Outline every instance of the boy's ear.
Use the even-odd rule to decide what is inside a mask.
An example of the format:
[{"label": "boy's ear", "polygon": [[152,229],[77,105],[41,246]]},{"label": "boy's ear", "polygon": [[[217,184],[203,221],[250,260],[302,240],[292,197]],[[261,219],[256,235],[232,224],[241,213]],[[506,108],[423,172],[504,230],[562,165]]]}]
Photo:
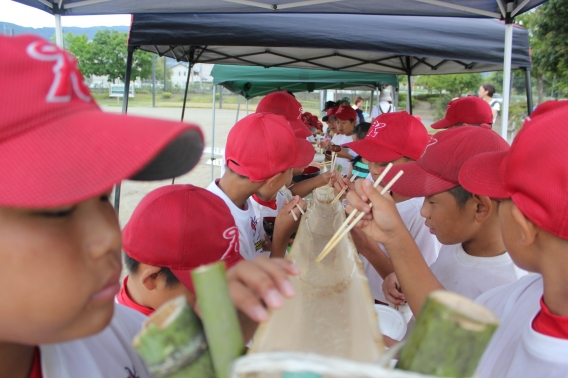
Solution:
[{"label": "boy's ear", "polygon": [[519,229],[520,239],[519,244],[525,247],[530,245],[534,243],[536,237],[540,231],[540,227],[539,227],[527,218],[525,216],[516,205],[512,203],[510,208],[511,214],[513,220],[516,224]]},{"label": "boy's ear", "polygon": [[[284,172],[280,172],[269,178],[265,181],[265,184],[270,188],[272,188],[274,186],[274,182],[278,179],[280,178],[283,173]],[[278,189],[280,189],[279,187]]]},{"label": "boy's ear", "polygon": [[481,223],[488,219],[490,215],[491,215],[495,208],[495,204],[493,202],[489,197],[485,196],[473,195],[473,199],[477,202],[476,216],[476,220]]},{"label": "boy's ear", "polygon": [[144,264],[141,264],[139,268],[139,276],[138,278],[142,284],[147,290],[151,291],[156,289],[158,276],[161,268]]}]

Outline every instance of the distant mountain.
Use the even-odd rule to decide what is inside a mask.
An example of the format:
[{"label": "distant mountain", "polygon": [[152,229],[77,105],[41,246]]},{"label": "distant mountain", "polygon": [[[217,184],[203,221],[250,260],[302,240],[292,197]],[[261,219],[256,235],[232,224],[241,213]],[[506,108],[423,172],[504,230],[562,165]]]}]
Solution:
[{"label": "distant mountain", "polygon": [[[10,34],[10,29],[13,29],[13,35],[32,34],[38,35],[48,40],[55,34],[55,27],[51,28],[47,27],[39,28],[24,27],[14,24],[6,22],[0,22],[0,34]],[[94,38],[95,34],[98,30],[115,30],[119,32],[129,32],[129,26],[119,26],[111,27],[99,26],[97,27],[90,27],[86,28],[76,27],[63,27],[63,33],[71,32],[77,35],[86,34],[91,41]]]}]

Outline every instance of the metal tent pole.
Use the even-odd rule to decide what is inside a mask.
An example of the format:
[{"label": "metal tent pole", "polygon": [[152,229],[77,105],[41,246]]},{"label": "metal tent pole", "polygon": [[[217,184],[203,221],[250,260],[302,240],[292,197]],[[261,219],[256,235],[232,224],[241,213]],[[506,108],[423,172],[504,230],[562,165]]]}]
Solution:
[{"label": "metal tent pole", "polygon": [[152,107],[155,108],[155,95],[156,75],[156,67],[155,54],[152,54]]},{"label": "metal tent pole", "polygon": [[[133,54],[135,50],[135,47],[128,46],[128,52],[127,56],[126,69],[124,83],[123,101],[122,108],[122,113],[127,114],[129,95],[129,91],[131,75],[133,59]],[[119,183],[115,186],[114,201],[114,208],[118,215],[119,212],[120,201],[121,189],[121,184]]]},{"label": "metal tent pole", "polygon": [[[370,97],[369,109],[369,113],[371,116],[373,109],[373,104],[374,94],[375,90],[373,90],[375,89],[371,90]],[[372,122],[372,119],[371,120]]]},{"label": "metal tent pole", "polygon": [[510,16],[512,11],[513,3],[507,3],[507,16],[505,19],[506,26],[505,35],[504,60],[503,85],[503,93],[502,122],[501,136],[508,141],[508,133],[509,111],[510,97],[511,75],[511,62],[512,48],[513,26],[513,18]]},{"label": "metal tent pole", "polygon": [[249,113],[248,98],[246,98],[246,114],[248,117]]},{"label": "metal tent pole", "polygon": [[215,159],[214,156],[214,150],[215,128],[215,113],[216,91],[216,85],[213,85],[213,95],[212,116],[212,128],[211,149],[211,181],[215,180],[214,179],[214,167],[213,163]]},{"label": "metal tent pole", "polygon": [[236,118],[235,123],[238,122],[239,116],[240,107],[241,103],[241,97],[243,96],[239,95],[238,96],[238,105],[236,114]]},{"label": "metal tent pole", "polygon": [[530,68],[526,68],[528,69],[525,69],[525,81],[526,91],[527,105],[527,109],[528,115],[531,115],[533,107],[532,83],[531,76],[531,72]]},{"label": "metal tent pole", "polygon": [[411,82],[412,77],[411,66],[410,57],[407,56],[406,59],[407,79],[407,83],[408,87],[407,92],[407,109],[410,114],[413,114],[412,103],[412,80]]},{"label": "metal tent pole", "polygon": [[[192,59],[189,62],[186,83],[182,108],[181,118],[181,122],[183,122],[185,113],[187,97],[191,71],[191,69],[194,63]],[[172,186],[175,182],[175,177],[173,177],[172,180]]]},{"label": "metal tent pole", "polygon": [[55,29],[56,45],[61,48],[64,49],[63,36],[61,20],[61,16],[60,14],[56,14],[54,15],[55,21]]}]

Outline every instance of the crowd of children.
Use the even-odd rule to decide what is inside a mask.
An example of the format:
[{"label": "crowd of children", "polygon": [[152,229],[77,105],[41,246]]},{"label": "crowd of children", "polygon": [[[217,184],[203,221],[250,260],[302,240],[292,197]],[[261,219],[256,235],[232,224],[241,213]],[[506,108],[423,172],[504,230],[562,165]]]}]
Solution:
[{"label": "crowd of children", "polygon": [[[351,234],[364,265],[374,300],[383,305],[407,306],[416,317],[427,294],[441,288],[457,292],[489,307],[502,321],[478,368],[479,377],[565,376],[568,366],[568,281],[564,272],[568,265],[568,159],[566,155],[568,100],[543,103],[528,119],[511,146],[491,129],[493,114],[487,101],[474,97],[459,98],[449,103],[445,118],[431,127],[442,130],[431,136],[419,119],[405,112],[383,111],[368,124],[346,98],[327,104],[323,119],[329,128],[325,140],[317,141],[313,135],[324,128],[317,116],[303,112],[300,102],[283,90],[263,97],[254,113],[235,123],[227,138],[222,176],[204,189],[188,185],[168,185],[150,192],[138,205],[122,232],[109,199],[110,189],[123,179],[158,180],[185,174],[198,163],[203,147],[203,136],[198,126],[101,112],[93,100],[71,55],[40,39],[28,36],[12,38],[0,37],[0,48],[7,56],[0,63],[0,82],[13,90],[0,93],[0,156],[5,164],[0,173],[0,255],[4,264],[0,278],[5,306],[0,311],[0,377],[28,378],[152,376],[129,344],[146,317],[170,298],[183,295],[193,307],[198,303],[189,271],[217,260],[226,262],[229,288],[245,339],[249,341],[257,325],[295,293],[287,276],[299,274],[298,269],[283,258],[308,204],[302,199],[318,187],[330,185],[338,192],[347,188],[347,212],[355,208],[367,214]],[[314,161],[315,147],[335,148],[338,169],[296,183],[291,180]],[[384,182],[402,170],[406,172],[384,197],[372,185],[388,164],[393,165]],[[123,263],[128,274],[119,282]]]}]

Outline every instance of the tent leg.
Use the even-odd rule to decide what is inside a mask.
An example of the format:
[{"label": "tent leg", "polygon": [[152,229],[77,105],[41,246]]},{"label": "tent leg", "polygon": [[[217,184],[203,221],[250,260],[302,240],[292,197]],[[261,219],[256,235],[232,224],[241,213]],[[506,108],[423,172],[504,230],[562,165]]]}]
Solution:
[{"label": "tent leg", "polygon": [[54,15],[55,21],[55,29],[56,45],[61,48],[64,49],[63,36],[61,20],[61,16],[60,14],[56,14]]},{"label": "tent leg", "polygon": [[407,75],[408,80],[407,99],[407,109],[409,113],[409,114],[413,114],[412,101],[412,83],[411,81],[412,77],[411,75]]},{"label": "tent leg", "polygon": [[246,114],[248,117],[249,113],[248,98],[246,98]]},{"label": "tent leg", "polygon": [[223,99],[223,87],[220,87],[219,92],[219,109],[222,109]]},{"label": "tent leg", "polygon": [[[187,96],[188,92],[189,83],[191,74],[191,71],[193,64],[191,61],[189,63],[185,89],[184,94],[181,117],[181,122],[183,122],[185,113]],[[175,182],[175,177],[173,177],[172,180],[171,184],[173,185]]]},{"label": "tent leg", "polygon": [[[508,141],[508,133],[509,111],[510,98],[511,76],[511,64],[512,46],[513,26],[513,22],[512,18],[508,17],[506,19],[505,41],[504,56],[503,89],[503,101],[501,125],[501,136]],[[513,5],[512,3],[508,3],[507,6]]]},{"label": "tent leg", "polygon": [[[369,114],[371,114],[373,109],[373,102],[375,90],[373,90],[375,89],[371,90],[370,97],[369,110]],[[372,122],[372,119],[371,120]]]},{"label": "tent leg", "polygon": [[525,69],[525,84],[526,88],[527,106],[527,115],[531,115],[533,107],[532,85],[531,75],[531,71],[530,68],[526,68],[528,69]]},{"label": "tent leg", "polygon": [[215,159],[214,155],[215,123],[215,114],[216,92],[216,85],[213,85],[213,96],[212,117],[212,128],[211,149],[211,181],[215,180],[214,179],[214,167],[213,163]]},{"label": "tent leg", "polygon": [[[129,91],[133,59],[133,55],[135,48],[129,46],[128,49],[126,68],[124,83],[123,101],[122,108],[122,113],[127,114],[129,95]],[[119,212],[121,189],[121,184],[119,183],[115,186],[114,201],[114,206],[117,216]]]},{"label": "tent leg", "polygon": [[240,107],[241,103],[241,97],[242,96],[238,95],[238,105],[236,114],[236,118],[235,123],[238,122],[239,116]]}]

